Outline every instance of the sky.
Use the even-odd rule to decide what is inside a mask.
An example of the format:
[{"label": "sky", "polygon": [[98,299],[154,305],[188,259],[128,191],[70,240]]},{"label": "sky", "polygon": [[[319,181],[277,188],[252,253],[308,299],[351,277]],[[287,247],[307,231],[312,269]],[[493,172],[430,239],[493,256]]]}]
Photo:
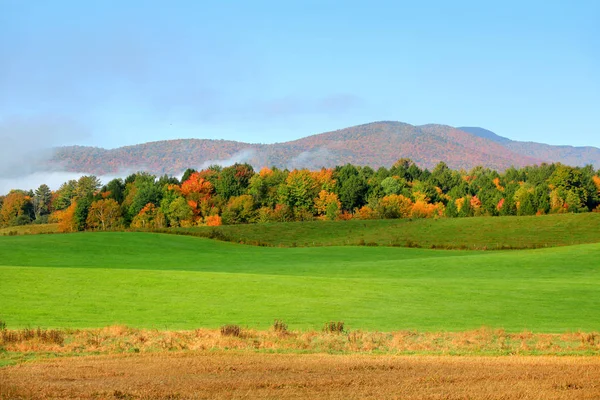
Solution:
[{"label": "sky", "polygon": [[190,1],[114,0],[94,1],[0,0],[0,158],[9,159],[54,146],[79,144],[110,148],[152,141],[180,138],[228,139],[256,143],[280,142],[369,122],[385,120],[400,121],[416,125],[434,123],[456,126],[479,126],[515,140],[600,147],[600,3],[596,1],[359,1]]}]

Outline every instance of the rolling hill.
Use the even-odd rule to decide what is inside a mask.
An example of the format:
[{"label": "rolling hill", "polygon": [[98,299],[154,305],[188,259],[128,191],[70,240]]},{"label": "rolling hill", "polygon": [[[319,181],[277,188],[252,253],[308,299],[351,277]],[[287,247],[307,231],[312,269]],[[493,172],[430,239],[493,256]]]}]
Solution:
[{"label": "rolling hill", "polygon": [[456,128],[444,125],[430,125],[415,126],[399,122],[385,121],[371,123],[305,137],[294,141],[271,144],[259,144],[220,140],[196,139],[184,139],[153,142],[107,150],[102,148],[75,146],[57,148],[53,157],[49,162],[49,168],[54,169],[101,175],[143,170],[157,174],[167,174],[178,175],[187,168],[202,168],[212,164],[232,164],[236,162],[248,162],[256,168],[264,166],[276,166],[280,168],[310,168],[331,167],[348,163],[373,167],[390,166],[400,158],[410,158],[422,167],[431,168],[442,160],[454,169],[470,169],[479,165],[499,170],[514,166],[518,167],[545,162],[560,162],[571,165],[591,164],[600,167],[600,149],[589,147],[581,148],[512,141],[480,128]]},{"label": "rolling hill", "polygon": [[473,127],[461,127],[456,128],[479,137],[488,139],[500,144],[504,147],[512,152],[523,156],[532,157],[550,162],[560,162],[567,165],[578,166],[582,166],[590,164],[597,168],[600,168],[600,149],[595,147],[587,146],[582,147],[570,146],[559,146],[533,142],[529,142],[515,141],[498,135],[490,131],[481,128]]}]

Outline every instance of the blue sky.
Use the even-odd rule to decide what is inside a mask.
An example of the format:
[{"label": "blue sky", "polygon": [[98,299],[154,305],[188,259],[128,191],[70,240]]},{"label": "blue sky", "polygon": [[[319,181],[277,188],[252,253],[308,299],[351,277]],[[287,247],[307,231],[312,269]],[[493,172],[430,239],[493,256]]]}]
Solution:
[{"label": "blue sky", "polygon": [[394,120],[414,124],[437,123],[455,126],[480,126],[512,139],[600,147],[600,2],[594,1],[402,2],[256,1],[122,1],[0,0],[0,133],[9,152],[11,146],[93,145],[109,148],[157,140],[194,137],[273,143],[378,120]]}]

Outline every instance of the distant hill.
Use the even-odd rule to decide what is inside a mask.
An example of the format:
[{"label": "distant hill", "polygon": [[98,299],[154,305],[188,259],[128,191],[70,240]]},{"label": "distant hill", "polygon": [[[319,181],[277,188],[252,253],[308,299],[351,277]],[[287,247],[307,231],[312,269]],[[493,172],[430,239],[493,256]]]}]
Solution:
[{"label": "distant hill", "polygon": [[498,135],[491,131],[478,127],[458,127],[458,129],[476,136],[483,138],[488,139],[501,144],[505,144],[511,142],[511,140],[507,138]]},{"label": "distant hill", "polygon": [[319,134],[288,142],[271,144],[256,144],[222,140],[194,139],[183,139],[153,142],[107,150],[93,147],[73,146],[57,148],[50,164],[50,168],[99,175],[141,170],[159,174],[179,175],[187,168],[204,168],[211,164],[231,164],[237,162],[248,162],[256,168],[264,166],[276,166],[280,168],[310,168],[331,167],[348,163],[376,168],[382,166],[389,167],[400,158],[410,158],[422,167],[432,168],[442,160],[453,169],[470,169],[479,165],[499,170],[503,170],[513,165],[517,167],[545,162],[561,162],[572,165],[592,164],[600,168],[600,149],[591,147],[579,148],[519,142],[504,138],[482,128],[458,128],[442,125],[429,125],[415,126],[399,122],[384,121],[371,123]]},{"label": "distant hill", "polygon": [[541,143],[515,141],[498,135],[488,130],[477,127],[459,127],[458,129],[479,137],[488,139],[496,142],[502,145],[509,150],[520,155],[540,159],[549,162],[560,162],[567,165],[577,166],[592,165],[596,168],[600,168],[600,149],[595,147],[588,146],[584,147],[550,145]]}]

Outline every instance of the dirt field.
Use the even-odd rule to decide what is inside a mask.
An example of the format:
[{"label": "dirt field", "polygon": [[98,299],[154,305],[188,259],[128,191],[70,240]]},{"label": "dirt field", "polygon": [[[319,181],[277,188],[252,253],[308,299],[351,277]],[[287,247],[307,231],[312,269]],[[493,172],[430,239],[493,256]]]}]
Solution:
[{"label": "dirt field", "polygon": [[390,398],[415,399],[600,399],[600,357],[537,357],[515,356],[493,357],[330,355],[318,354],[263,354],[247,352],[209,352],[203,351],[85,357],[72,357],[21,364],[0,369],[0,399],[43,399],[62,398],[123,399],[286,398],[371,399]]}]

